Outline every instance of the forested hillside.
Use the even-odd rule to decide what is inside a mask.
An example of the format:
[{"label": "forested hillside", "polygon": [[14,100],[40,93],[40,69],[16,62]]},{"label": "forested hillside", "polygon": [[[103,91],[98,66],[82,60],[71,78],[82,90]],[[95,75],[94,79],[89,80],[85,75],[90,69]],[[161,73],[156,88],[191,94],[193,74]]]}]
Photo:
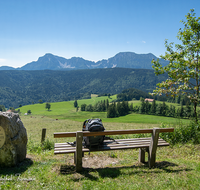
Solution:
[{"label": "forested hillside", "polygon": [[134,88],[139,89],[147,92],[151,92],[155,88],[157,83],[163,81],[161,80],[166,80],[166,75],[159,76],[155,76],[154,72],[153,70],[135,69],[117,68],[112,69],[97,69],[87,70],[65,71],[52,71],[48,70],[40,71],[18,71],[14,70],[4,71],[0,71],[0,105],[4,105],[6,107],[17,107],[21,104],[22,105],[37,103],[40,99],[44,102],[48,101],[53,102],[71,100],[90,97],[91,92],[92,93],[100,94],[105,93],[116,94],[120,93],[123,89]]}]

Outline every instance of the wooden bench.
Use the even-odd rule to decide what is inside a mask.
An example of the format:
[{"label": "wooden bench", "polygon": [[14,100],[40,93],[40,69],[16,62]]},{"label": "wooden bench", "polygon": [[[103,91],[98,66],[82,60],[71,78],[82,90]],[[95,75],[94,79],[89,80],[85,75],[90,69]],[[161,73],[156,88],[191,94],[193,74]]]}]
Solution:
[{"label": "wooden bench", "polygon": [[[88,132],[84,131],[70,132],[64,132],[54,133],[54,138],[72,137],[76,137],[76,146],[73,146],[67,143],[55,143],[54,150],[54,154],[65,154],[74,153],[74,162],[76,166],[76,171],[78,172],[82,171],[82,157],[84,156],[84,152],[105,151],[113,150],[132,149],[139,148],[139,162],[145,163],[145,152],[148,152],[148,160],[149,168],[151,168],[155,165],[156,157],[156,153],[157,147],[168,146],[169,146],[169,143],[160,138],[159,137],[159,133],[166,132],[173,132],[175,128],[154,128],[152,129],[146,129],[124,130],[109,131],[99,132]],[[118,139],[114,141],[110,140],[105,140],[102,146],[100,146],[97,148],[91,148],[91,149],[84,147],[82,143],[83,139],[83,136],[92,136],[109,135],[113,135],[136,134],[143,134],[146,133],[152,133],[152,136],[148,138],[121,139]]]}]

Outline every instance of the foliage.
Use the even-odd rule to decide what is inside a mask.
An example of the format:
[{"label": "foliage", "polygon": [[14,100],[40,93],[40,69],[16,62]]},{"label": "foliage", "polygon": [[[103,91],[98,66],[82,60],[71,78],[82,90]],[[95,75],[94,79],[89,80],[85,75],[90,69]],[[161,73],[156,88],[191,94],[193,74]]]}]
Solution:
[{"label": "foliage", "polygon": [[87,105],[86,104],[82,104],[81,107],[81,111],[85,111],[85,109]]},{"label": "foliage", "polygon": [[90,104],[86,106],[85,111],[93,112],[93,108],[92,104]]},{"label": "foliage", "polygon": [[38,154],[42,152],[43,151],[48,150],[52,150],[54,147],[54,142],[48,139],[49,138],[45,139],[45,140],[42,144],[38,142],[33,141],[31,137],[30,136],[28,142],[27,146],[28,150],[32,153],[38,153]]},{"label": "foliage", "polygon": [[158,83],[158,87],[154,90],[154,94],[165,94],[173,96],[179,95],[179,93],[186,94],[194,106],[194,112],[197,123],[197,116],[196,107],[200,99],[199,95],[200,81],[200,50],[200,17],[196,18],[195,15],[194,10],[190,10],[192,11],[186,15],[186,21],[181,21],[184,25],[184,29],[180,29],[177,37],[181,42],[181,44],[175,44],[175,51],[172,43],[168,43],[166,39],[165,45],[167,50],[164,56],[160,57],[171,62],[166,66],[162,67],[158,60],[152,60],[154,70],[156,75],[161,75],[159,74],[167,73],[169,78],[161,83]]},{"label": "foliage", "polygon": [[115,102],[110,105],[109,106],[107,112],[107,118],[114,118],[119,116],[119,113],[117,112],[116,103]]},{"label": "foliage", "polygon": [[77,100],[74,101],[74,106],[75,108],[79,106],[78,105]]},{"label": "foliage", "polygon": [[84,104],[81,105],[81,111],[85,111],[96,112],[104,112],[106,111],[109,104],[108,98],[107,101],[105,99],[102,101],[103,100],[99,101],[93,105],[91,104],[88,105]]},{"label": "foliage", "polygon": [[41,105],[43,103],[42,99],[39,99],[38,101]]},{"label": "foliage", "polygon": [[48,139],[50,138],[46,138],[44,142],[43,142],[41,146],[42,150],[50,150],[54,149],[54,142],[50,140]]},{"label": "foliage", "polygon": [[56,102],[67,101],[76,99],[77,100],[82,98],[85,99],[91,98],[90,94],[117,94],[121,92],[125,89],[134,88],[142,90],[148,92],[152,92],[158,82],[161,82],[162,80],[166,80],[167,76],[166,75],[160,76],[155,76],[153,70],[134,69],[118,68],[114,68],[110,69],[100,69],[68,71],[52,71],[48,70],[40,71],[21,71],[17,70],[9,71],[0,71],[0,104],[5,106],[6,108],[13,107],[17,108],[21,104],[22,106],[32,104],[32,102],[37,103],[39,99],[43,102]]},{"label": "foliage", "polygon": [[27,114],[31,114],[32,113],[30,109],[29,111],[28,109]]},{"label": "foliage", "polygon": [[5,112],[3,111],[7,111],[6,110],[4,105],[0,105],[0,111]]},{"label": "foliage", "polygon": [[192,110],[190,105],[188,103],[184,108],[182,104],[181,107],[176,109],[175,106],[170,104],[170,106],[165,103],[166,102],[156,104],[156,102],[154,99],[151,105],[148,101],[144,101],[144,99],[142,98],[140,99],[141,103],[140,106],[135,106],[132,108],[132,112],[143,114],[149,114],[153,115],[162,116],[184,118],[190,118],[194,117],[194,114]]},{"label": "foliage", "polygon": [[47,108],[49,112],[50,109],[51,107],[51,104],[47,102],[45,106],[46,110]]},{"label": "foliage", "polygon": [[[199,144],[200,142],[200,129],[199,125],[193,122],[192,122],[188,125],[184,125],[182,124],[177,127],[175,127],[175,129],[173,133],[160,133],[160,137],[174,145],[174,144],[179,143],[184,143],[191,142],[195,144]],[[163,124],[162,123],[161,128],[167,128],[167,126]]]},{"label": "foliage", "polygon": [[124,116],[128,114],[130,110],[127,100],[126,103],[124,100],[122,103],[118,102],[116,106],[116,103],[115,102],[110,105],[109,106],[107,110],[107,118],[112,118],[122,116]]},{"label": "foliage", "polygon": [[148,93],[137,89],[131,88],[124,90],[120,93],[117,96],[117,100],[120,101],[130,101],[134,99],[136,100],[140,100],[141,97],[146,98],[152,98],[152,96],[148,94]]}]

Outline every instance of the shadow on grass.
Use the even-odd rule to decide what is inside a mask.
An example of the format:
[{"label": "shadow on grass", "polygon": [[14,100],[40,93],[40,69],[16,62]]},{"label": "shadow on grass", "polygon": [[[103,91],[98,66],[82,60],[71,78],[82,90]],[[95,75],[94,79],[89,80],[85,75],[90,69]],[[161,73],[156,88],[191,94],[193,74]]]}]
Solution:
[{"label": "shadow on grass", "polygon": [[[149,170],[148,163],[130,166],[115,167],[97,168],[83,168],[83,171],[79,173],[79,176],[78,178],[73,178],[74,182],[75,181],[82,179],[89,178],[87,179],[98,181],[99,179],[100,178],[92,173],[92,172],[96,173],[97,171],[100,177],[103,178],[116,178],[121,175],[136,175],[141,174],[141,171],[144,174],[153,173],[157,174],[166,172],[169,173],[178,173],[184,171],[190,171],[193,169],[183,168],[178,168],[180,167],[176,164],[169,162],[164,161],[162,162],[157,162],[154,168],[150,169]],[[78,174],[75,170],[75,166],[69,165],[61,165],[60,170],[60,174],[65,175],[74,174]],[[126,169],[128,170],[126,173],[122,170]],[[82,177],[80,177],[81,174]]]},{"label": "shadow on grass", "polygon": [[26,171],[33,163],[32,159],[28,158],[25,159],[21,162],[16,165],[17,166],[11,167],[1,167],[0,170],[0,174],[3,175],[15,175],[20,174]]}]

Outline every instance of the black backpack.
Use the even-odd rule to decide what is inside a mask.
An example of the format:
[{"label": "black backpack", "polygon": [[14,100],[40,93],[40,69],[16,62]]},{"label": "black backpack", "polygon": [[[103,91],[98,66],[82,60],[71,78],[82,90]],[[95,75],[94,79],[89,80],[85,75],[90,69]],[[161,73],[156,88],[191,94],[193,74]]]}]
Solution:
[{"label": "black backpack", "polygon": [[[82,131],[88,131],[93,132],[104,131],[105,129],[102,123],[102,120],[97,118],[98,119],[88,119],[84,121]],[[103,144],[104,138],[106,136],[102,135],[104,136],[97,136],[83,137],[84,142],[86,147],[90,147],[89,148]]]}]

